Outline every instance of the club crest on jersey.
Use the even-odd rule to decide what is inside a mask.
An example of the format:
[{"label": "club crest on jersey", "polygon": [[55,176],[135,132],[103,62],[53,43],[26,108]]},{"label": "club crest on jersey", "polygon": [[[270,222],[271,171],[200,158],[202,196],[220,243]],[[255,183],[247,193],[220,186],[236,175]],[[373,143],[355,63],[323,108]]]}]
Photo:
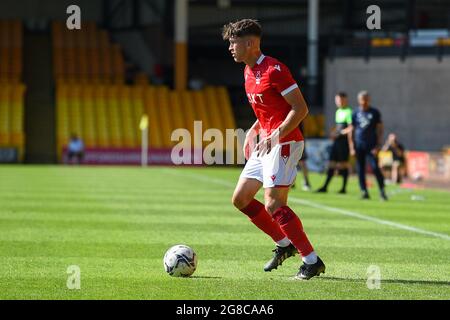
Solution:
[{"label": "club crest on jersey", "polygon": [[274,66],[274,70],[275,69],[281,72],[281,68],[279,64],[277,64]]},{"label": "club crest on jersey", "polygon": [[260,84],[261,78],[261,72],[259,71],[257,71],[255,76],[255,80],[257,85]]}]

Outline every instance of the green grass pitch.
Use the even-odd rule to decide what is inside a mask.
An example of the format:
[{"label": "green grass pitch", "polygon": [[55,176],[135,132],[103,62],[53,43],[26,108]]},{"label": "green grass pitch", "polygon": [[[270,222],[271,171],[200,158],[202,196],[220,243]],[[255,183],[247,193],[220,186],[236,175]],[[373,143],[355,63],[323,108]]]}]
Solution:
[{"label": "green grass pitch", "polygon": [[[337,195],[341,179],[335,178],[327,195],[303,192],[297,188],[291,192],[291,207],[298,213],[313,244],[327,266],[326,274],[308,281],[292,280],[300,264],[298,257],[288,259],[280,269],[265,274],[262,269],[274,246],[270,239],[254,227],[245,216],[232,207],[230,197],[241,170],[222,168],[175,168],[157,167],[147,168],[26,166],[0,166],[0,299],[450,299],[450,193],[431,190],[410,191],[389,185],[390,202],[379,202],[376,188],[371,189],[372,201],[359,201],[356,179],[351,178],[349,195]],[[172,278],[163,271],[162,257],[169,246],[182,243],[193,247],[199,258],[198,268],[192,278]],[[81,290],[69,290],[66,285],[69,265],[78,265],[81,271]],[[381,273],[381,288],[370,290],[367,285],[367,271],[370,265],[379,266]],[[318,187],[324,177],[312,175],[313,186]],[[402,226],[413,227],[406,231]],[[424,229],[432,234],[421,233]]]}]

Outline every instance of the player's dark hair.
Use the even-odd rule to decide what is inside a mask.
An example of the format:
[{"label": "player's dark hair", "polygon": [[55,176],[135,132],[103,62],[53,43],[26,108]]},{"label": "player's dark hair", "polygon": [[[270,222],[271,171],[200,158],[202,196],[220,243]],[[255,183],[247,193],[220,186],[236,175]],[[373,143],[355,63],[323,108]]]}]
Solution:
[{"label": "player's dark hair", "polygon": [[222,32],[222,36],[224,40],[228,40],[232,37],[242,37],[252,35],[250,36],[255,36],[261,38],[262,34],[262,30],[261,26],[257,20],[251,19],[243,19],[238,21],[229,23],[223,26]]},{"label": "player's dark hair", "polygon": [[342,98],[347,98],[347,93],[342,91],[340,93],[339,91],[336,95]]}]

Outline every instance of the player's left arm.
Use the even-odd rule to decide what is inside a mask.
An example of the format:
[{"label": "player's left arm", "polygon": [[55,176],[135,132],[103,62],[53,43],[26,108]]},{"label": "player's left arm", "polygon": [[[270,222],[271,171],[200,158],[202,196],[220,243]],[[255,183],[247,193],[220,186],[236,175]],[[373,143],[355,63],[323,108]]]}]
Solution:
[{"label": "player's left arm", "polygon": [[378,123],[376,127],[377,135],[377,144],[376,148],[379,149],[380,149],[383,144],[383,143],[384,126],[382,122]]},{"label": "player's left arm", "polygon": [[381,120],[381,116],[382,115],[378,114],[378,120],[376,126],[376,131],[377,139],[376,143],[377,143],[376,147],[372,150],[373,155],[377,155],[381,148],[383,144],[384,126]]},{"label": "player's left arm", "polygon": [[305,118],[308,113],[308,107],[298,86],[288,68],[282,64],[276,64],[269,72],[269,77],[271,85],[286,101],[291,107],[291,109],[282,123],[269,137],[261,141],[257,146],[257,150],[259,150],[259,154],[269,153],[272,146],[278,143],[283,138],[299,126],[301,122]]},{"label": "player's left arm", "polygon": [[285,95],[283,97],[291,107],[291,109],[285,119],[279,127],[275,130],[274,130],[270,136],[260,141],[256,147],[256,150],[258,150],[258,156],[262,156],[267,153],[270,153],[271,149],[275,144],[279,143],[280,139],[284,138],[291,132],[299,126],[301,122],[305,119],[309,111],[307,105],[299,88],[295,88]]},{"label": "player's left arm", "polygon": [[351,120],[349,125],[348,126],[348,136],[347,134],[349,147],[350,154],[351,156],[355,156],[356,152],[355,150],[354,137],[355,125],[354,127],[355,119],[354,112],[351,116]]},{"label": "player's left arm", "polygon": [[279,133],[279,140],[285,137],[291,132],[299,126],[301,122],[305,119],[309,111],[305,100],[299,88],[296,88],[284,96],[283,96],[286,101],[291,107],[291,109],[287,116],[278,129]]}]

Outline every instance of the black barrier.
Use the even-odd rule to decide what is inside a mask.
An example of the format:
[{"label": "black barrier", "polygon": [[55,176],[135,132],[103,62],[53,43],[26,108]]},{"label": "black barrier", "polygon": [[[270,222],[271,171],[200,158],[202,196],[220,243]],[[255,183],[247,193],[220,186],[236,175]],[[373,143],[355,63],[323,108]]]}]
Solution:
[{"label": "black barrier", "polygon": [[330,315],[334,317],[341,315],[347,319],[357,318],[364,319],[369,314],[374,317],[384,317],[388,314],[393,314],[387,309],[391,308],[405,317],[410,314],[416,313],[420,310],[429,309],[448,308],[449,301],[367,301],[336,301],[317,300],[311,301],[304,300],[286,301],[275,300],[267,301],[236,301],[232,300],[222,301],[212,301],[198,300],[186,301],[173,300],[169,301],[0,301],[0,307],[4,310],[9,308],[16,317],[22,313],[32,312],[36,315],[42,307],[42,312],[46,317],[54,315],[60,317],[70,313],[71,317],[84,316],[99,316],[104,319],[110,314],[119,319],[132,319],[136,318],[149,319],[278,319],[304,319]]}]

